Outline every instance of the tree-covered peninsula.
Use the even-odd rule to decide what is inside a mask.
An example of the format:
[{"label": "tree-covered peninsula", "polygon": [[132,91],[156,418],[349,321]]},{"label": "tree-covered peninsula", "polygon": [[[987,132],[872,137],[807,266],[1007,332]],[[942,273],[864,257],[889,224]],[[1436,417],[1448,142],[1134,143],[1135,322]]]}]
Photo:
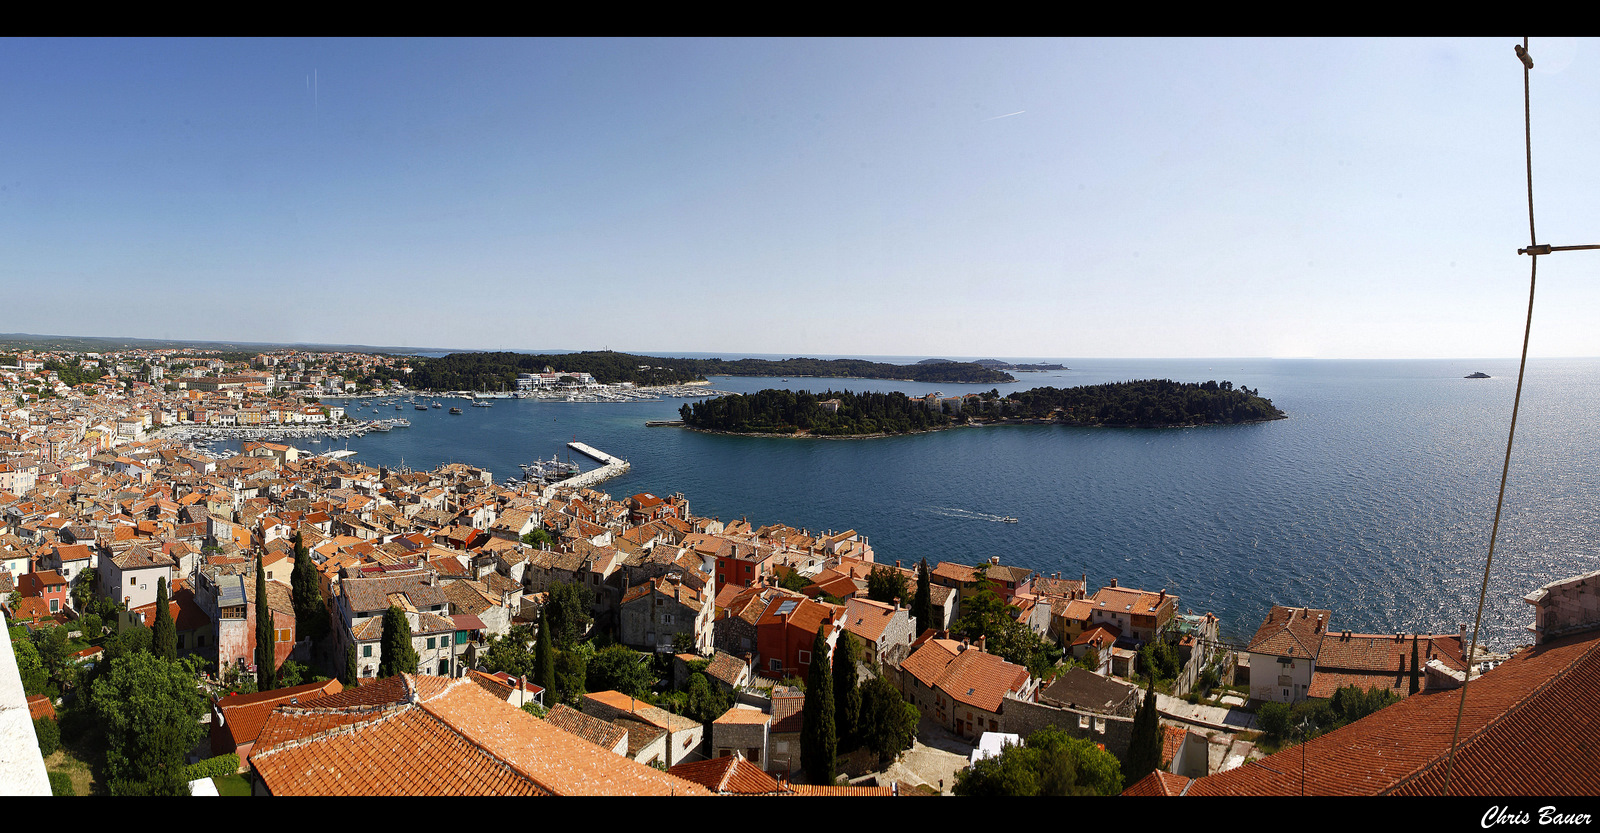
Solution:
[{"label": "tree-covered peninsula", "polygon": [[1253,389],[1234,387],[1231,382],[1179,383],[1168,380],[1143,380],[1068,388],[1041,387],[1000,397],[997,390],[960,397],[909,397],[901,393],[868,393],[765,390],[751,394],[734,394],[683,406],[679,411],[686,427],[730,433],[802,435],[832,437],[898,434],[947,428],[970,423],[990,424],[1050,422],[1076,426],[1153,428],[1245,423],[1284,418],[1284,413]]},{"label": "tree-covered peninsula", "polygon": [[407,386],[432,390],[514,390],[518,373],[541,372],[547,367],[563,372],[587,372],[599,382],[609,384],[628,382],[641,386],[682,384],[715,375],[769,377],[851,377],[939,383],[990,384],[1016,381],[1010,374],[973,363],[945,362],[932,364],[900,365],[854,359],[828,359],[794,358],[778,361],[755,359],[732,360],[652,357],[608,351],[593,351],[563,354],[528,354],[508,352],[455,353],[440,357],[412,359]]}]

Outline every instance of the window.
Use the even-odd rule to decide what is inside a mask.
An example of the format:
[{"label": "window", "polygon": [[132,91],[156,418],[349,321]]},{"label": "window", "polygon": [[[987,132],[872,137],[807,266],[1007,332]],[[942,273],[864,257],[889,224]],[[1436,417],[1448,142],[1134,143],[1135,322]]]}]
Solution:
[{"label": "window", "polygon": [[434,637],[430,637],[426,639],[426,649],[434,649],[436,646],[436,641]]},{"label": "window", "polygon": [[745,565],[745,573],[753,573],[753,565]]},{"label": "window", "polygon": [[372,645],[363,645],[362,648],[362,656],[365,658],[370,658],[372,655]]},{"label": "window", "polygon": [[457,631],[455,634],[455,645],[463,645],[467,643],[468,631]]},{"label": "window", "polygon": [[137,585],[137,577],[130,576],[130,582],[129,587]]},{"label": "window", "polygon": [[774,658],[769,660],[769,666],[771,671],[781,671],[782,669],[781,660]]},{"label": "window", "polygon": [[198,634],[196,642],[197,647],[203,647],[207,645],[207,636],[204,634]]},{"label": "window", "polygon": [[59,600],[51,599],[49,604],[49,608],[52,613],[59,612]]},{"label": "window", "polygon": [[809,664],[811,660],[811,652],[807,650],[799,650],[797,657],[799,664]]},{"label": "window", "polygon": [[181,650],[186,648],[186,638],[184,634],[177,634],[177,648]]},{"label": "window", "polygon": [[278,632],[277,641],[282,642],[292,642],[292,629],[279,629]]},{"label": "window", "polygon": [[674,624],[674,618],[673,614],[663,614],[662,620],[663,624]]}]

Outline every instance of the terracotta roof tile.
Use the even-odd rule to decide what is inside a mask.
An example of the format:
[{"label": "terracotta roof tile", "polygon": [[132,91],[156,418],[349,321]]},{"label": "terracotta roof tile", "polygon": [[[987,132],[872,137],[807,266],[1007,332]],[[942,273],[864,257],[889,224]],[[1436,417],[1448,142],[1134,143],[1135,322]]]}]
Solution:
[{"label": "terracotta roof tile", "polygon": [[676,795],[711,794],[706,788],[604,751],[503,702],[470,681],[402,675],[337,696],[399,696],[384,705],[281,707],[270,717],[250,763],[274,795]]}]

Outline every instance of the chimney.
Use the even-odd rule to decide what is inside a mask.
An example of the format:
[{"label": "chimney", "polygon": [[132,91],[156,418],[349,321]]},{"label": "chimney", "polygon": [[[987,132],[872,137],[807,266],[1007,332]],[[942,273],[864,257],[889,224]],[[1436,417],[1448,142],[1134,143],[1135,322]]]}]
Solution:
[{"label": "chimney", "polygon": [[1118,581],[1115,577],[1110,580],[1110,587],[1114,588],[1118,587]]},{"label": "chimney", "polygon": [[1459,623],[1459,638],[1464,653],[1468,646],[1467,627],[1465,623]]},{"label": "chimney", "polygon": [[980,636],[976,644],[976,649],[980,652],[984,652],[986,644],[986,635],[984,636]]},{"label": "chimney", "polygon": [[998,556],[990,556],[990,564],[998,566],[1000,562]]}]

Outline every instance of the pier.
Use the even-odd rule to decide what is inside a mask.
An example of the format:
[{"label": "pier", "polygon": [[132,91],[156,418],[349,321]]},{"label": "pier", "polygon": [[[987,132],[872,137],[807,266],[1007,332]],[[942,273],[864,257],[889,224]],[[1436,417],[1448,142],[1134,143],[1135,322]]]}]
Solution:
[{"label": "pier", "polygon": [[631,467],[627,461],[605,453],[584,443],[574,441],[568,443],[568,447],[603,464],[601,468],[582,473],[562,481],[558,484],[565,487],[584,488],[626,473]]}]

